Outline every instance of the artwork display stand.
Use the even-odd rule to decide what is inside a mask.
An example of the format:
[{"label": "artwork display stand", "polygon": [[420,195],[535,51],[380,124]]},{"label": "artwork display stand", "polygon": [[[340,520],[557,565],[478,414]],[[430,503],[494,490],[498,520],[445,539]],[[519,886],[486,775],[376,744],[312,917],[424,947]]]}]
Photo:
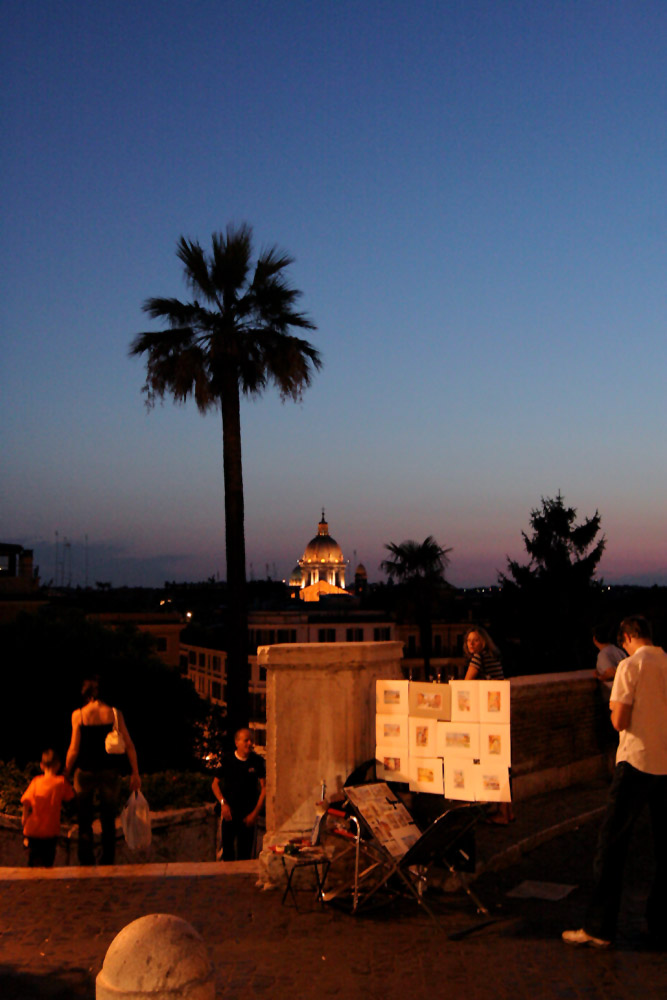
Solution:
[{"label": "artwork display stand", "polygon": [[[484,813],[478,805],[461,805],[447,810],[422,833],[404,804],[385,782],[373,782],[365,785],[345,788],[355,833],[350,835],[352,843],[331,862],[330,873],[342,869],[342,861],[354,851],[353,871],[336,886],[323,890],[322,899],[326,902],[350,898],[352,914],[364,907],[385,901],[378,895],[382,890],[391,897],[400,894],[412,899],[435,920],[435,915],[424,899],[430,866],[437,864],[454,873],[461,839],[472,830]],[[461,884],[479,912],[489,912],[468,886],[461,873],[457,871]],[[362,840],[362,829],[369,835]]]}]

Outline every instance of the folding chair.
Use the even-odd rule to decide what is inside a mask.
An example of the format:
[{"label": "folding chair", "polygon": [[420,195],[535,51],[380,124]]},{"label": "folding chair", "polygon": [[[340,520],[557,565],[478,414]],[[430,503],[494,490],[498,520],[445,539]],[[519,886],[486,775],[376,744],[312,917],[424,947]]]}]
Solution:
[{"label": "folding chair", "polygon": [[[332,870],[354,848],[355,854],[353,874],[336,886],[324,891],[322,897],[327,902],[352,894],[351,910],[354,914],[361,908],[369,904],[381,889],[394,896],[399,892],[411,898],[435,919],[434,914],[423,898],[429,869],[435,863],[444,864],[452,873],[461,854],[461,841],[483,815],[483,810],[477,805],[465,805],[449,809],[439,817],[421,834],[406,807],[384,781],[345,788],[352,813],[350,819],[356,828],[352,845],[332,861]],[[466,880],[459,874],[462,886],[480,912],[489,912],[469,887]],[[361,839],[362,824],[370,835],[370,839]]]}]

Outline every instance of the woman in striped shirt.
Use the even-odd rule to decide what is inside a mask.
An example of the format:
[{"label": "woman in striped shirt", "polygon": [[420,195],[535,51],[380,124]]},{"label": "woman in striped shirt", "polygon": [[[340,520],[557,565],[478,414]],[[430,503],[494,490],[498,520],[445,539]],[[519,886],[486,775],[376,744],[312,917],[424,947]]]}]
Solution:
[{"label": "woman in striped shirt", "polygon": [[504,675],[498,649],[486,630],[478,626],[474,626],[469,629],[464,638],[464,650],[469,659],[465,679],[491,680],[504,679]]}]

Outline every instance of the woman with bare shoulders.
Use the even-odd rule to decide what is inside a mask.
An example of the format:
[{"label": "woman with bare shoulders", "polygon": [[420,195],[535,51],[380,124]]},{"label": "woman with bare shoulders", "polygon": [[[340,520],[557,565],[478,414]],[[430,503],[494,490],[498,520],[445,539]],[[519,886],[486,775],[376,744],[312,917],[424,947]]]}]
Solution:
[{"label": "woman with bare shoulders", "polygon": [[94,865],[93,823],[96,792],[99,796],[99,806],[102,829],[102,846],[101,865],[114,864],[116,839],[115,824],[118,807],[121,779],[120,770],[125,754],[107,754],[105,743],[107,735],[115,728],[116,717],[118,731],[124,739],[125,751],[131,767],[130,788],[138,791],[141,786],[136,751],[121,712],[102,701],[99,696],[99,682],[95,677],[84,681],[82,689],[83,706],[72,713],[72,736],[66,759],[65,774],[69,779],[74,771],[73,783],[77,796],[79,834],[78,843],[78,857],[81,865]]}]

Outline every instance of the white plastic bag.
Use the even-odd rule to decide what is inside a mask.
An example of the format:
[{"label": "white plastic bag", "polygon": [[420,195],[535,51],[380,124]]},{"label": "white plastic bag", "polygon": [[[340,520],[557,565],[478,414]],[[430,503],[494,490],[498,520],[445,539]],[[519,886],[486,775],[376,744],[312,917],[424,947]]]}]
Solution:
[{"label": "white plastic bag", "polygon": [[131,850],[140,850],[150,846],[152,837],[149,805],[140,791],[133,791],[130,796],[121,814],[121,822],[126,842]]}]

